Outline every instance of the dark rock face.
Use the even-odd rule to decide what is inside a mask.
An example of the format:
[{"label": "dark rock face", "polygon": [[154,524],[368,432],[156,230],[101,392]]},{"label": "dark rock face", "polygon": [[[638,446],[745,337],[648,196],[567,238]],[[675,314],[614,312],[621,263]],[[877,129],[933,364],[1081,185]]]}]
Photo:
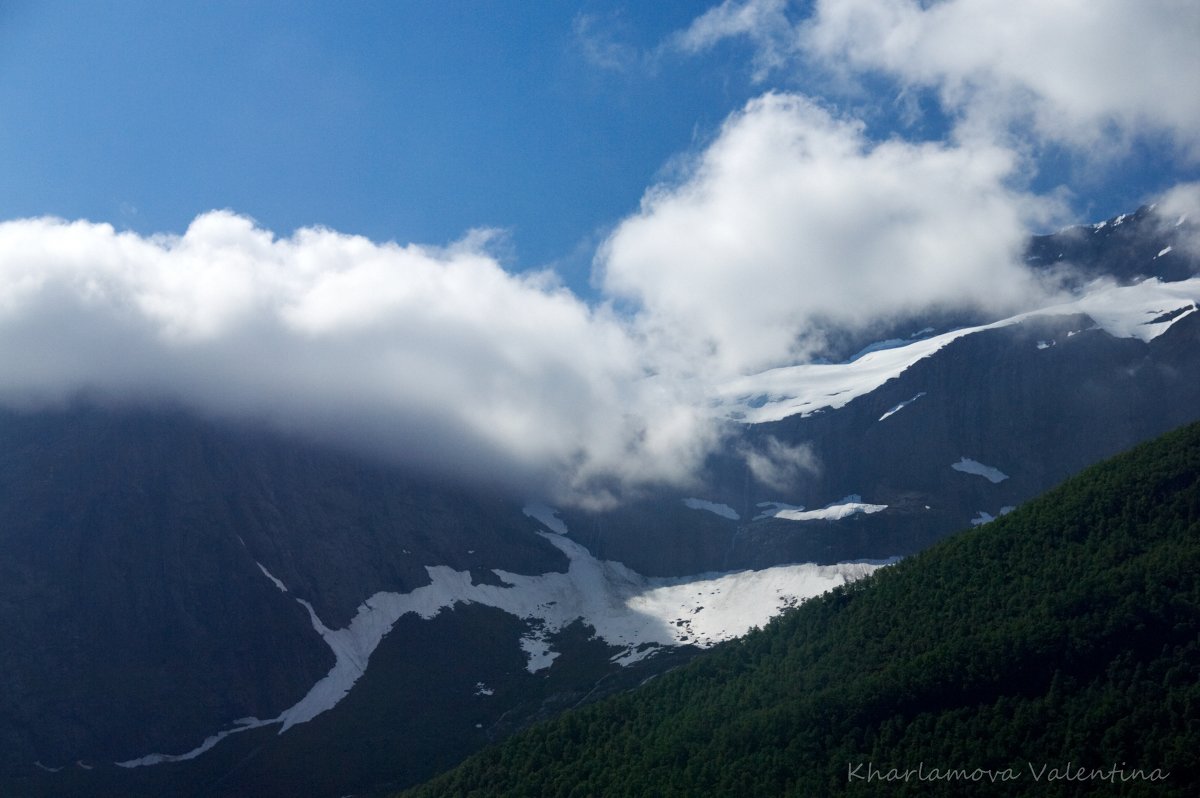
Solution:
[{"label": "dark rock face", "polygon": [[[464,570],[485,565],[528,574],[566,568],[560,552],[530,532],[530,525],[513,504],[432,484],[389,467],[260,433],[203,423],[177,413],[76,409],[62,412],[0,415],[0,635],[6,644],[0,649],[0,749],[5,763],[73,762],[78,758],[120,760],[154,752],[181,753],[239,717],[271,718],[301,698],[335,661],[296,598],[308,600],[329,628],[346,626],[361,601],[379,590],[408,591],[429,582],[424,565],[445,564]],[[285,595],[261,571],[259,563],[290,589]]]},{"label": "dark rock face", "polygon": [[1033,237],[1027,252],[1027,262],[1036,268],[1052,269],[1057,264],[1072,264],[1085,279],[1105,275],[1127,284],[1148,277],[1157,277],[1167,282],[1186,279],[1197,274],[1196,257],[1189,252],[1181,237],[1194,234],[1195,223],[1177,224],[1177,220],[1164,218],[1147,205],[1132,213],[1116,217],[1098,225],[1073,227],[1048,235]]}]

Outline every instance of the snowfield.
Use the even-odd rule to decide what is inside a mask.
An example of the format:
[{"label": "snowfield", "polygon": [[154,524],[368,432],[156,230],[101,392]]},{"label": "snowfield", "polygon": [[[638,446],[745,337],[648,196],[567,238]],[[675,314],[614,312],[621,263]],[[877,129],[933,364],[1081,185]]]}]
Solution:
[{"label": "snowfield", "polygon": [[[426,567],[432,583],[407,593],[378,592],[362,603],[347,628],[328,629],[309,602],[295,598],[305,608],[315,629],[336,656],[335,666],[298,702],[273,719],[243,718],[204,740],[198,747],[180,754],[153,754],[115,764],[129,768],[197,758],[230,734],[270,725],[280,725],[279,734],[336,706],[366,671],[372,653],[397,621],[410,612],[428,620],[457,603],[476,603],[503,610],[529,622],[529,631],[518,643],[527,656],[527,669],[532,673],[550,667],[557,655],[549,638],[578,619],[594,628],[596,636],[619,649],[612,661],[625,666],[651,655],[659,647],[687,645],[706,647],[742,635],[792,605],[869,574],[894,560],[827,565],[803,564],[731,573],[716,573],[677,578],[647,578],[617,562],[597,560],[584,548],[562,534],[538,532],[569,557],[569,571],[530,576],[494,570],[506,586],[473,584],[470,573],[445,566]],[[525,513],[550,527],[567,528],[549,507],[529,506]],[[257,566],[276,588],[291,595],[286,585],[258,562]]]},{"label": "snowfield", "polygon": [[1090,316],[1098,328],[1118,338],[1136,338],[1147,342],[1164,333],[1171,325],[1195,311],[1200,299],[1200,278],[1164,283],[1153,277],[1133,286],[1111,286],[1098,289],[1077,300],[1033,311],[985,325],[960,329],[894,347],[866,352],[850,362],[831,364],[802,364],[777,368],[731,380],[717,389],[715,413],[750,424],[774,422],[795,414],[809,415],[824,409],[836,409],[861,396],[870,393],[917,362],[933,354],[959,338],[982,331],[1010,326],[1035,317],[1082,314]]}]

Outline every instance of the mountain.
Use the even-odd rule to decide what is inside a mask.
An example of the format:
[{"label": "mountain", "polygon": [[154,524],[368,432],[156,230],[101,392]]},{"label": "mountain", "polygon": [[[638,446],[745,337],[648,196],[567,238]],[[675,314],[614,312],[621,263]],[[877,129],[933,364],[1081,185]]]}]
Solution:
[{"label": "mountain", "polygon": [[1031,241],[1029,262],[1074,282],[1076,293],[1060,305],[1002,318],[964,311],[895,321],[830,346],[825,360],[744,376],[711,398],[729,434],[692,489],[655,489],[607,512],[552,506],[426,474],[255,424],[199,417],[180,408],[84,401],[63,407],[0,410],[0,662],[0,795],[328,796],[415,784],[530,723],[637,685],[828,589],[862,578],[963,528],[989,523],[1096,461],[1200,416],[1200,262],[1192,252],[1196,226],[1143,211]]},{"label": "mountain", "polygon": [[[300,700],[335,664],[337,652],[323,641],[312,614],[334,629],[348,625],[362,599],[384,588],[408,592],[431,582],[424,565],[447,565],[490,581],[497,578],[480,564],[533,574],[566,568],[561,552],[528,531],[527,519],[497,498],[450,489],[353,457],[250,430],[206,423],[178,412],[77,409],[31,414],[9,412],[0,417],[0,546],[4,552],[0,622],[6,642],[0,655],[7,678],[0,688],[0,749],[5,772],[21,772],[37,761],[50,768],[78,762],[124,761],[157,751],[187,751],[237,718],[275,716]],[[284,579],[310,607],[275,588]]]},{"label": "mountain", "polygon": [[575,711],[515,736],[406,796],[644,795],[876,795],[883,789],[900,794],[1074,795],[1190,795],[1200,780],[1200,731],[1194,710],[1200,700],[1200,424],[1194,424],[1095,467],[996,522],[959,534],[868,578],[809,602],[746,637],[627,694]]},{"label": "mountain", "polygon": [[873,564],[783,566],[754,573],[677,580],[646,578],[616,563],[599,561],[533,516],[557,526],[552,510],[429,480],[399,468],[253,428],[200,419],[168,408],[78,408],[0,415],[0,596],[1,662],[8,677],[0,688],[0,793],[17,795],[252,795],[341,794],[382,782],[412,783],[536,718],[638,683],[706,647],[765,622],[779,609],[871,571]]},{"label": "mountain", "polygon": [[[571,535],[600,556],[619,560],[646,574],[682,574],[795,561],[831,562],[909,555],[965,525],[982,523],[1047,490],[1085,466],[1198,417],[1200,374],[1200,262],[1188,247],[1195,225],[1165,221],[1147,208],[1099,225],[1070,229],[1031,241],[1029,258],[1040,261],[1053,251],[1060,268],[1070,255],[1075,281],[1091,284],[1081,298],[1007,318],[971,317],[966,325],[939,331],[915,319],[870,345],[860,339],[843,361],[780,368],[739,379],[717,399],[722,412],[742,425],[733,444],[710,461],[703,495],[662,491],[608,513],[565,513]],[[802,453],[802,464],[784,484],[759,477],[745,452],[768,454],[774,449]]]}]

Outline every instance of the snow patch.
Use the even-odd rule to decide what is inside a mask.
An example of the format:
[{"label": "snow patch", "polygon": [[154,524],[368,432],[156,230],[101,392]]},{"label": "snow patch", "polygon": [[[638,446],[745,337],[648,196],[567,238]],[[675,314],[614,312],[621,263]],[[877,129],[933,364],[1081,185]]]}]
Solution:
[{"label": "snow patch", "polygon": [[783,511],[801,511],[805,508],[801,505],[793,505],[780,502],[759,502],[756,506],[762,508],[767,508],[759,513],[752,519],[756,521],[777,516],[778,512]]},{"label": "snow patch", "polygon": [[546,639],[546,633],[544,629],[539,629],[520,638],[520,647],[527,655],[527,670],[532,674],[549,667],[558,656],[558,652],[553,651],[549,643]]},{"label": "snow patch", "polygon": [[1154,259],[1161,257],[1169,253],[1173,250],[1173,246],[1168,246],[1163,249],[1157,253]]},{"label": "snow patch", "polygon": [[740,520],[740,515],[732,508],[725,504],[694,498],[686,498],[682,500],[684,505],[691,509],[707,511],[722,517],[735,521]]},{"label": "snow patch", "polygon": [[858,513],[871,514],[884,510],[889,505],[863,503],[860,495],[854,494],[846,497],[821,509],[808,511],[798,510],[782,510],[776,513],[774,517],[787,520],[800,521],[825,520],[830,521],[839,520]]},{"label": "snow patch", "polygon": [[262,572],[281,592],[287,593],[288,591],[283,582],[270,573],[267,568],[260,563],[256,562],[256,564]]},{"label": "snow patch", "polygon": [[155,753],[136,759],[114,763],[119,767],[130,768],[191,760],[208,751],[223,739],[233,734],[251,729],[274,724],[277,720],[260,721],[256,719],[243,719],[235,722],[235,726],[208,737],[199,746],[183,754],[171,755]]},{"label": "snow patch", "polygon": [[1016,509],[1015,506],[1007,505],[1000,508],[998,512],[995,516],[982,510],[977,511],[977,516],[971,520],[972,526],[977,526],[991,522],[997,517],[1006,515]]},{"label": "snow patch", "polygon": [[882,414],[878,420],[878,421],[882,421],[894,414],[905,407],[911,404],[921,397],[925,395],[925,392],[920,392],[908,400],[904,401]]},{"label": "snow patch", "polygon": [[1038,341],[1037,346],[1037,350],[1044,350],[1052,347],[1056,345],[1056,341],[1053,340],[1049,341]]},{"label": "snow patch", "polygon": [[970,458],[962,457],[958,462],[951,465],[950,467],[955,470],[960,472],[984,477],[994,484],[997,484],[1009,478],[1008,475],[991,466],[987,466]]},{"label": "snow patch", "polygon": [[569,532],[564,521],[557,516],[558,511],[544,504],[538,503],[529,503],[523,509],[523,513],[527,516],[535,519],[552,531],[565,536]]},{"label": "snow patch", "polygon": [[480,681],[475,684],[475,690],[474,695],[479,696],[490,696],[494,695],[494,690],[486,686],[484,682]]},{"label": "snow patch", "polygon": [[231,734],[270,725],[280,725],[280,734],[336,706],[365,671],[371,654],[398,619],[409,612],[427,620],[459,602],[494,607],[527,621],[531,629],[520,641],[532,673],[544,669],[558,656],[548,638],[578,620],[594,629],[597,637],[621,650],[612,660],[626,666],[664,646],[692,645],[706,647],[746,633],[751,627],[762,625],[781,610],[837,586],[865,576],[897,559],[822,566],[811,564],[780,566],[763,570],[673,578],[646,578],[618,562],[598,560],[580,545],[560,534],[538,533],[568,556],[569,570],[532,576],[493,570],[505,585],[474,584],[468,571],[456,571],[446,566],[426,566],[432,583],[405,594],[378,592],[360,605],[348,627],[334,631],[325,626],[309,602],[296,598],[307,609],[313,627],[335,654],[335,665],[299,702],[272,719],[242,718],[182,755],[154,754],[116,764],[128,768],[187,760],[203,754]]}]

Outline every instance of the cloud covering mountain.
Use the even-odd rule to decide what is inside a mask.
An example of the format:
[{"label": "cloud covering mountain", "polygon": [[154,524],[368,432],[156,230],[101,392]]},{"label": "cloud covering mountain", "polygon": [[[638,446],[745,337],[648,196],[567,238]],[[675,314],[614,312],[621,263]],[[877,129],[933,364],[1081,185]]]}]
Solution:
[{"label": "cloud covering mountain", "polygon": [[[751,372],[804,360],[822,345],[826,329],[860,330],[877,321],[927,309],[1026,309],[1056,298],[1056,284],[1021,260],[1030,233],[1067,218],[1058,199],[1029,189],[1026,141],[1051,139],[1092,154],[1137,135],[1167,136],[1188,158],[1200,153],[1200,107],[1193,91],[1178,91],[1181,74],[1196,74],[1197,10],[1184,3],[1022,3],[953,0],[929,6],[898,0],[817,3],[812,17],[793,21],[781,2],[754,1],[719,5],[668,39],[677,52],[698,52],[730,37],[750,37],[761,78],[795,63],[817,63],[854,81],[882,71],[903,85],[933,91],[955,128],[940,142],[874,136],[865,123],[820,97],[769,89],[733,114],[666,179],[646,190],[639,208],[614,226],[594,257],[599,297],[588,302],[564,288],[552,271],[513,273],[493,254],[495,234],[477,230],[448,247],[380,242],[315,226],[281,236],[230,210],[201,213],[182,235],[142,235],[105,224],[43,217],[0,222],[0,404],[31,408],[85,396],[107,401],[169,401],[221,416],[259,420],[406,461],[570,502],[603,506],[650,484],[688,485],[727,430],[709,407],[718,386]],[[820,467],[799,451],[744,451],[756,473],[775,474]],[[1162,212],[1196,213],[1200,191],[1188,184],[1170,194]]]},{"label": "cloud covering mountain", "polygon": [[1017,158],[1002,148],[898,141],[870,142],[860,122],[838,118],[802,96],[768,93],[731,118],[679,184],[654,186],[644,197],[640,211],[620,224],[598,255],[605,288],[612,294],[633,299],[648,312],[639,320],[657,335],[675,339],[703,369],[729,375],[803,358],[819,341],[823,326],[858,328],[872,321],[933,306],[1011,308],[1040,296],[1044,289],[1020,261],[1028,229],[1051,212],[1051,203],[1009,186]]}]

